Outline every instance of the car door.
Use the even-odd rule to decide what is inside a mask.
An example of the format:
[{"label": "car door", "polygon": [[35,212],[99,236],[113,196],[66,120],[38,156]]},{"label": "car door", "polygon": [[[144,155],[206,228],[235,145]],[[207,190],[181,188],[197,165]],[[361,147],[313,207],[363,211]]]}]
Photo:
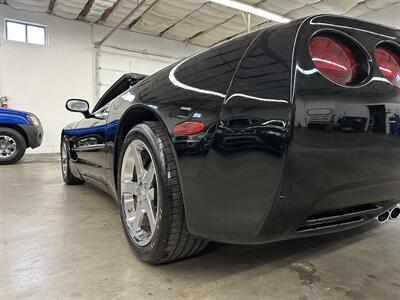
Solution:
[{"label": "car door", "polygon": [[115,130],[117,123],[116,119],[107,126],[107,120],[113,101],[126,91],[133,85],[144,78],[146,76],[139,74],[132,73],[124,75],[120,78],[105,92],[96,105],[92,114],[78,123],[75,136],[74,149],[77,155],[77,161],[78,169],[81,175],[87,178],[96,180],[96,182],[107,185],[106,174],[106,162],[107,156],[106,141],[107,127],[109,132]]},{"label": "car door", "polygon": [[105,168],[106,156],[105,133],[110,104],[109,102],[107,104],[91,114],[91,116],[80,121],[75,130],[74,150],[77,155],[77,163],[78,169],[81,175],[102,184],[106,184],[106,172]]}]

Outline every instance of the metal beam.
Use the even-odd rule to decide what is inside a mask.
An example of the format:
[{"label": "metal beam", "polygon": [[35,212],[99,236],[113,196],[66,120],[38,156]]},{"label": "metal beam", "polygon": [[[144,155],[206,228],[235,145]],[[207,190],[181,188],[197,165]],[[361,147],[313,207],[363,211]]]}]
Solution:
[{"label": "metal beam", "polygon": [[160,0],[157,0],[155,1],[143,12],[141,16],[135,19],[128,25],[127,29],[129,29],[130,30],[136,23],[140,21],[144,14],[145,14],[155,6]]},{"label": "metal beam", "polygon": [[88,0],[84,7],[80,13],[78,17],[79,20],[85,20],[88,13],[89,13],[92,6],[95,0]]},{"label": "metal beam", "polygon": [[114,10],[119,4],[122,0],[117,0],[112,6],[104,10],[104,11],[100,18],[98,19],[97,23],[104,23],[108,18]]},{"label": "metal beam", "polygon": [[188,14],[184,16],[180,19],[176,21],[176,22],[159,33],[160,38],[161,37],[168,31],[176,25],[185,19],[192,15],[198,11],[206,5],[207,5],[207,1],[200,6],[194,10],[192,11]]},{"label": "metal beam", "polygon": [[[230,39],[235,37],[249,32],[248,30],[243,30],[245,31],[242,31],[233,35],[229,36],[214,43],[210,46],[210,47],[215,45],[219,43]],[[269,20],[268,21],[260,23],[251,27],[252,28],[266,24],[272,24],[270,25],[276,24]],[[266,25],[265,29],[267,27]]]},{"label": "metal beam", "polygon": [[48,11],[46,11],[50,14],[53,14],[53,12],[56,0],[50,0],[48,8]]},{"label": "metal beam", "polygon": [[[237,16],[237,14],[236,14],[222,22],[215,25],[203,31],[197,33],[186,40],[186,44],[190,43],[192,42],[190,41],[199,36],[207,33],[228,22]],[[265,0],[261,0],[254,4],[254,6],[257,6],[267,1]],[[236,35],[236,34],[232,36],[230,36],[228,37],[223,39],[218,42],[213,44],[214,45],[218,43],[227,39],[229,39]],[[247,23],[248,20],[244,21]],[[242,14],[244,13],[242,12],[241,12]],[[249,28],[248,29],[249,31]]]},{"label": "metal beam", "polygon": [[120,23],[117,24],[103,39],[98,42],[96,42],[96,46],[98,47],[102,45],[110,36],[126,22],[129,18],[133,16],[136,11],[147,1],[145,0],[141,0],[141,2],[137,4],[137,5],[130,13],[126,15],[126,17],[121,20]]}]

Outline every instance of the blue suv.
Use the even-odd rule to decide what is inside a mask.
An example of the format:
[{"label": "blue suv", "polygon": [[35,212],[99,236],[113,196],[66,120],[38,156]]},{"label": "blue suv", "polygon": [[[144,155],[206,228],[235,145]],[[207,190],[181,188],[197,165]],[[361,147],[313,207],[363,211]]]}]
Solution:
[{"label": "blue suv", "polygon": [[41,145],[43,137],[43,129],[40,120],[33,114],[27,112],[5,108],[0,108],[0,165],[14,163],[18,161],[24,156],[26,148],[36,148]]}]

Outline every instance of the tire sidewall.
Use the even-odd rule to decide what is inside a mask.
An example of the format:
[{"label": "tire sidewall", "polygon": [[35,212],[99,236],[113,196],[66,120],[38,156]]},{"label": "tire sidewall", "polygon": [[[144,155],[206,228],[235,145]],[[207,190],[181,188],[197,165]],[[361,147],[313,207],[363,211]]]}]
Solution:
[{"label": "tire sidewall", "polygon": [[16,143],[16,150],[13,155],[5,159],[0,159],[0,164],[10,164],[14,163],[18,161],[24,156],[26,148],[26,144],[25,140],[21,134],[17,131],[13,129],[7,128],[0,128],[0,135],[8,136],[12,138]]},{"label": "tire sidewall", "polygon": [[[129,242],[135,254],[142,260],[148,262],[152,262],[164,257],[165,246],[164,244],[168,239],[168,223],[169,225],[168,214],[165,212],[170,209],[170,204],[164,199],[168,199],[167,193],[169,193],[167,181],[167,168],[163,149],[160,147],[161,141],[147,124],[143,123],[134,127],[127,135],[121,149],[119,158],[118,169],[118,182],[117,182],[120,213],[123,228]],[[144,142],[150,151],[153,160],[155,164],[157,183],[157,200],[158,210],[156,222],[156,228],[152,238],[146,246],[140,246],[135,243],[130,236],[129,231],[125,222],[125,213],[123,208],[120,183],[122,162],[126,151],[131,142],[136,139],[139,139]]]}]

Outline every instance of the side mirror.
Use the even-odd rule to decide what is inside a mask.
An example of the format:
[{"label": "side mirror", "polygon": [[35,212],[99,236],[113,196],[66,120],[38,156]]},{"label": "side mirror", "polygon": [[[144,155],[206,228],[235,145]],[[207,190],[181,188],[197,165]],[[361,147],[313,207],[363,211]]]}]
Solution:
[{"label": "side mirror", "polygon": [[66,109],[73,112],[78,112],[82,113],[87,119],[90,115],[89,108],[89,104],[86,100],[76,99],[69,99],[66,103]]}]

